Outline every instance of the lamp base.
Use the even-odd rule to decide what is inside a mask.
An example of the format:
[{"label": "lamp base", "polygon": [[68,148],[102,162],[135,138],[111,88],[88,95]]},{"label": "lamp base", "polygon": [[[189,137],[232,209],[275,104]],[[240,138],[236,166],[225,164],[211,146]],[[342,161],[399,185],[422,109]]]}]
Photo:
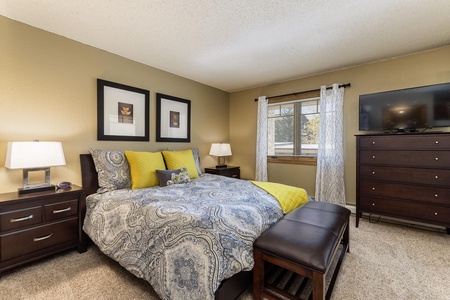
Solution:
[{"label": "lamp base", "polygon": [[[18,191],[19,195],[24,194],[44,191],[48,191],[52,190],[55,191],[55,185],[51,184],[50,183],[50,167],[44,167],[40,168],[37,168],[23,169],[23,188],[19,188]],[[30,184],[29,181],[29,173],[31,172],[35,172],[37,171],[44,171],[45,173],[45,181],[40,183]]]},{"label": "lamp base", "polygon": [[28,188],[19,188],[18,191],[19,195],[24,194],[39,192],[44,191],[51,191],[51,190],[55,191],[55,185],[47,185],[49,186],[44,186]]},{"label": "lamp base", "polygon": [[218,159],[218,165],[216,165],[217,170],[218,169],[223,168],[227,168],[227,165],[225,163],[225,157],[221,156],[219,156]]}]

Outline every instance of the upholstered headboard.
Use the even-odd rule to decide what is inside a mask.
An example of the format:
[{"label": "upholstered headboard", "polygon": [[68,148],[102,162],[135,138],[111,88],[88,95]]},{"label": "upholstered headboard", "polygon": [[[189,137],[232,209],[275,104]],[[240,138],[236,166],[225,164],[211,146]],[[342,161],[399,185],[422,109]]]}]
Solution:
[{"label": "upholstered headboard", "polygon": [[81,171],[82,179],[82,186],[85,190],[86,191],[86,195],[95,194],[99,187],[97,171],[96,171],[93,159],[91,155],[92,154],[80,154]]}]

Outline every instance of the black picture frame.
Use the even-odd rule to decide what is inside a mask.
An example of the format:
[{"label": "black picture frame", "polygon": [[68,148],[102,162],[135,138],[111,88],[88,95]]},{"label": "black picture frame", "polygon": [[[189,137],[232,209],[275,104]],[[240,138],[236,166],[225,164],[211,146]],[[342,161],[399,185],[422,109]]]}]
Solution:
[{"label": "black picture frame", "polygon": [[156,108],[157,112],[156,117],[156,142],[190,142],[191,128],[191,101],[189,100],[176,97],[159,93],[156,93]]},{"label": "black picture frame", "polygon": [[150,91],[101,79],[97,79],[97,140],[128,141],[149,141],[149,119]]}]

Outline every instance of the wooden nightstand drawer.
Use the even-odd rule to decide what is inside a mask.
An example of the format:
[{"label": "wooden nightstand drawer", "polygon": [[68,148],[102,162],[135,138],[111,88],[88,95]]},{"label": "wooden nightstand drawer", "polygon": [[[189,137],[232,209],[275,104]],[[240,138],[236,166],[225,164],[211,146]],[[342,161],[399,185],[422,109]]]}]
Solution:
[{"label": "wooden nightstand drawer", "polygon": [[229,167],[219,168],[205,168],[205,173],[218,175],[240,179],[240,167],[236,166],[227,166]]},{"label": "wooden nightstand drawer", "polygon": [[11,230],[18,229],[22,228],[41,223],[42,221],[42,206],[34,207],[25,209],[12,211],[0,214],[0,232],[3,232]]},{"label": "wooden nightstand drawer", "polygon": [[46,205],[44,206],[45,216],[45,221],[49,221],[56,220],[71,216],[76,216],[78,213],[78,200],[76,199],[74,200],[68,201],[52,204]]},{"label": "wooden nightstand drawer", "polygon": [[3,261],[39,250],[64,243],[73,242],[75,246],[78,241],[78,219],[74,218],[69,220],[55,223],[13,233],[0,236],[0,246],[1,260]]},{"label": "wooden nightstand drawer", "polygon": [[231,169],[226,169],[218,173],[218,174],[223,176],[230,177],[238,178],[240,177],[240,173],[238,168],[235,168]]},{"label": "wooden nightstand drawer", "polygon": [[78,248],[79,253],[86,252],[87,237],[82,230],[85,210],[85,193],[83,189],[73,184],[72,189],[62,190],[54,190],[23,194],[15,192],[0,194],[0,275],[4,271],[29,262],[72,248]]}]

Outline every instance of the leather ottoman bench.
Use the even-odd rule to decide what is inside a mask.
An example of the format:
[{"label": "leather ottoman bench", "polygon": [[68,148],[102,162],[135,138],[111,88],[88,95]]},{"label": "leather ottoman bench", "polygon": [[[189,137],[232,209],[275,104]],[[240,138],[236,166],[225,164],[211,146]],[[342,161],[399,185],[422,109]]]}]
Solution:
[{"label": "leather ottoman bench", "polygon": [[[349,252],[349,221],[350,211],[344,207],[324,202],[310,201],[290,213],[266,230],[261,235],[254,243],[254,258],[255,262],[253,278],[253,290],[254,298],[259,300],[262,296],[268,299],[278,299],[273,292],[290,299],[299,299],[295,296],[265,281],[265,267],[268,263],[291,271],[312,280],[312,300],[329,299],[343,258],[346,252]],[[339,260],[336,266],[326,294],[325,277],[339,248],[342,243]]]}]

